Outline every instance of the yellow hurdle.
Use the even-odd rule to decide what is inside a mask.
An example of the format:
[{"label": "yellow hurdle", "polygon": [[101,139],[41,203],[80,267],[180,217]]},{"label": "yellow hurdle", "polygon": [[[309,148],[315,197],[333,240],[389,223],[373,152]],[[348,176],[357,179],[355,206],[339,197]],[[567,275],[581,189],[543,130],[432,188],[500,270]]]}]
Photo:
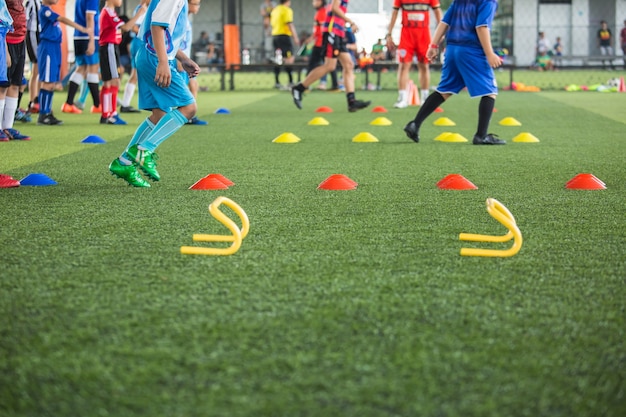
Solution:
[{"label": "yellow hurdle", "polygon": [[[241,246],[242,240],[247,236],[249,229],[249,220],[242,208],[233,201],[225,197],[220,196],[211,203],[208,209],[212,216],[230,230],[233,235],[193,234],[193,241],[212,242],[233,242],[232,246],[225,248],[211,248],[187,246],[182,246],[180,250],[182,254],[209,255],[231,255],[238,251]],[[225,204],[238,215],[241,221],[242,225],[240,230],[236,223],[219,210],[220,205]]]},{"label": "yellow hurdle", "polygon": [[508,232],[504,235],[498,236],[477,234],[463,233],[459,234],[459,239],[463,241],[490,242],[506,242],[514,238],[514,243],[511,248],[504,250],[462,248],[460,254],[463,256],[502,257],[509,257],[518,253],[521,248],[523,241],[521,233],[516,224],[515,218],[505,206],[497,200],[489,197],[486,201],[488,213],[508,229]]}]

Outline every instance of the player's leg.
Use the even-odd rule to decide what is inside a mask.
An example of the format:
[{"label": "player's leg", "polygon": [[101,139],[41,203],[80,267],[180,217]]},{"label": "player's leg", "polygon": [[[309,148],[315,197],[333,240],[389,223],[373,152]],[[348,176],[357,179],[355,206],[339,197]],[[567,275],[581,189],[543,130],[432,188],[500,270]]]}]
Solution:
[{"label": "player's leg", "polygon": [[3,116],[1,120],[2,124],[2,129],[9,138],[15,140],[30,140],[30,137],[21,133],[13,127],[15,118],[15,114],[18,107],[18,99],[23,78],[26,51],[25,42],[23,41],[17,44],[6,44],[11,57],[11,67],[8,68],[8,78],[10,85],[6,92]]}]

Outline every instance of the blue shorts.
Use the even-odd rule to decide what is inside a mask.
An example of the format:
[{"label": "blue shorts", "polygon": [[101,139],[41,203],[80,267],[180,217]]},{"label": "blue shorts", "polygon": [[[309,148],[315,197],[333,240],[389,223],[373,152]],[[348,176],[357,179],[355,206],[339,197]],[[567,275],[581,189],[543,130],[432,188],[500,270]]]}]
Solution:
[{"label": "blue shorts", "polygon": [[[7,72],[6,51],[6,47],[3,46],[3,50],[0,53],[0,82],[7,81]],[[5,45],[5,41],[6,35],[8,28],[4,27],[0,27],[0,45]]]},{"label": "blue shorts", "polygon": [[136,58],[138,77],[138,104],[139,108],[145,110],[160,109],[167,112],[175,108],[186,106],[195,102],[195,100],[186,84],[185,80],[177,70],[175,60],[170,61],[171,83],[169,87],[163,88],[157,85],[154,80],[158,61],[157,57],[143,48],[137,53]]},{"label": "blue shorts", "polygon": [[61,55],[61,46],[59,42],[50,42],[45,40],[41,40],[37,49],[39,78],[41,82],[54,83],[60,81]]},{"label": "blue shorts", "polygon": [[137,68],[136,63],[136,55],[140,48],[141,49],[143,45],[142,41],[135,37],[131,40],[130,45],[130,60],[131,68]]},{"label": "blue shorts", "polygon": [[498,89],[495,75],[486,58],[482,49],[455,45],[447,45],[445,53],[445,59],[442,69],[441,80],[436,89],[439,93],[446,93],[457,94],[466,86],[471,97],[479,97],[498,93]]},{"label": "blue shorts", "polygon": [[85,66],[99,64],[99,46],[98,39],[95,39],[95,52],[91,55],[86,55],[86,51],[88,47],[89,41],[88,39],[74,39],[75,55],[75,62],[77,66]]}]

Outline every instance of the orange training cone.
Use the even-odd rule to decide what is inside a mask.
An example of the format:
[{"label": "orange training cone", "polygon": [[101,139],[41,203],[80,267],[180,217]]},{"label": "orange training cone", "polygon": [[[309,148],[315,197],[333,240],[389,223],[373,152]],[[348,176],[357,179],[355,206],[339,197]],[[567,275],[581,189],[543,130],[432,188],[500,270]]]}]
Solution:
[{"label": "orange training cone", "polygon": [[456,190],[471,190],[479,188],[460,174],[449,174],[437,183],[437,187],[441,189]]},{"label": "orange training cone", "polygon": [[320,113],[329,113],[333,112],[332,108],[331,108],[327,106],[321,106],[316,109],[315,112]]},{"label": "orange training cone", "polygon": [[592,174],[588,173],[581,173],[572,178],[571,180],[566,183],[565,188],[569,189],[588,190],[593,190],[606,189],[606,184]]},{"label": "orange training cone", "polygon": [[438,107],[433,111],[436,113],[440,113],[444,112],[444,109],[440,107]]},{"label": "orange training cone", "polygon": [[228,186],[213,175],[209,175],[199,180],[188,188],[194,190],[219,190],[228,189]]},{"label": "orange training cone", "polygon": [[214,178],[220,181],[229,187],[233,185],[235,185],[236,184],[226,177],[220,174],[214,173],[215,174],[210,174],[206,177],[204,178]]},{"label": "orange training cone", "polygon": [[321,183],[319,184],[318,189],[331,190],[351,190],[356,189],[358,184],[353,180],[346,176],[342,174],[333,174]]},{"label": "orange training cone", "polygon": [[372,112],[377,113],[386,113],[389,111],[383,106],[375,106],[372,110]]},{"label": "orange training cone", "polygon": [[409,92],[408,99],[408,104],[411,106],[418,106],[420,105],[420,101],[419,94],[417,87],[412,80],[409,80],[408,87]]}]

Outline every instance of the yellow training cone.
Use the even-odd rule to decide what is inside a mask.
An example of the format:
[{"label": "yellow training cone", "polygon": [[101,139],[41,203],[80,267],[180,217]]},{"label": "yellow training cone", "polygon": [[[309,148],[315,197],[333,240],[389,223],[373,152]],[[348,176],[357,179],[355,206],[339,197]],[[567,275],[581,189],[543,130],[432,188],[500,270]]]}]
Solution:
[{"label": "yellow training cone", "polygon": [[378,142],[377,138],[371,134],[367,132],[362,132],[352,138],[352,142]]},{"label": "yellow training cone", "polygon": [[288,132],[286,132],[275,138],[272,142],[277,143],[296,143],[300,141],[301,139],[292,133]]},{"label": "yellow training cone", "polygon": [[506,117],[499,122],[500,125],[507,126],[520,126],[522,125],[519,121],[512,117]]},{"label": "yellow training cone", "polygon": [[456,126],[456,123],[454,122],[450,119],[446,117],[441,117],[439,118],[433,122],[434,125],[439,126]]},{"label": "yellow training cone", "polygon": [[388,119],[384,117],[379,117],[370,122],[370,125],[385,126],[393,125],[392,124],[392,122]]},{"label": "yellow training cone", "polygon": [[534,143],[540,142],[539,139],[530,133],[526,132],[523,132],[516,136],[512,139],[513,142]]},{"label": "yellow training cone", "polygon": [[443,132],[445,133],[440,135],[434,140],[438,140],[444,142],[456,142],[458,143],[463,142],[467,142],[468,140],[464,137],[461,135],[457,133]]},{"label": "yellow training cone", "polygon": [[315,117],[308,122],[308,125],[329,125],[329,123],[325,118],[321,117]]}]

